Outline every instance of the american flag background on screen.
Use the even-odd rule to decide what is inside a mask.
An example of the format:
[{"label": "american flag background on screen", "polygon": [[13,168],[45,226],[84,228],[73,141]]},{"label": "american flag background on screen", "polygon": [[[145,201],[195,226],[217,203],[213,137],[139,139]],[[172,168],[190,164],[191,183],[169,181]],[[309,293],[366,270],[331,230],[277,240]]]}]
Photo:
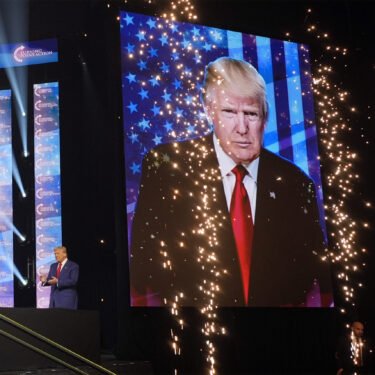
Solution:
[{"label": "american flag background on screen", "polygon": [[264,147],[273,152],[293,162],[315,181],[321,218],[321,227],[325,229],[317,133],[314,115],[312,84],[310,69],[309,51],[306,45],[243,33],[186,23],[174,22],[164,19],[126,12],[120,12],[123,106],[126,170],[126,192],[129,236],[140,183],[142,159],[145,153],[159,144],[194,138],[211,132],[211,126],[206,122],[200,99],[205,67],[208,63],[222,56],[228,56],[250,62],[259,72],[265,80],[270,113],[264,139]]}]

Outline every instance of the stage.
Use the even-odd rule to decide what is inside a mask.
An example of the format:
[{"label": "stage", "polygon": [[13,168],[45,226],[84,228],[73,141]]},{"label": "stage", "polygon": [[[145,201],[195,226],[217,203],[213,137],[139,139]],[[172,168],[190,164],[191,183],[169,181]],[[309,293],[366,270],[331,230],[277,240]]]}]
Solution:
[{"label": "stage", "polygon": [[[336,375],[338,338],[349,333],[352,320],[364,322],[366,338],[375,337],[375,255],[373,235],[375,148],[374,136],[375,58],[373,20],[375,2],[321,2],[314,7],[307,1],[175,0],[0,0],[0,111],[0,313],[44,336],[46,341],[0,319],[0,375],[60,375],[74,372],[31,348],[36,347],[71,364],[83,373],[98,374],[98,370],[68,353],[73,352],[119,375],[176,375],[209,375],[210,360],[214,358],[216,375]],[[214,148],[220,144],[221,114],[210,120],[202,102],[206,67],[225,56],[251,64],[264,80],[267,105],[259,113],[268,119],[257,134],[261,155],[275,154],[267,165],[259,161],[253,181],[247,173],[243,182],[250,187],[250,213],[255,215],[252,228],[255,246],[239,252],[231,226],[230,204],[235,182],[231,171],[224,186]],[[77,310],[48,309],[51,287],[41,288],[40,280],[55,262],[54,248],[65,245],[69,260],[79,265]],[[189,18],[178,9],[190,3],[197,18]],[[237,115],[225,110],[228,134]],[[206,311],[215,312],[215,333],[204,331],[213,321]],[[49,339],[69,350],[65,351],[48,343]],[[27,342],[29,347],[11,338],[7,333]],[[321,272],[321,266],[329,262],[332,269]],[[182,351],[179,357],[174,354],[173,343]],[[207,341],[216,349],[210,358]],[[247,268],[252,277],[238,277]],[[247,166],[251,155],[238,161]],[[236,154],[223,148],[224,157]],[[256,294],[263,301],[252,304]],[[321,235],[328,241],[326,253]],[[213,302],[207,298],[214,291]]]},{"label": "stage", "polygon": [[[150,362],[142,361],[122,361],[116,360],[113,356],[103,355],[100,362],[102,366],[118,375],[152,375],[153,373],[152,368]],[[6,371],[0,371],[0,374],[9,375],[69,375],[74,374],[74,372],[63,368],[53,367],[54,368],[32,369],[28,370]],[[99,372],[95,372],[89,367],[81,366],[79,369],[90,374],[100,374]]]}]

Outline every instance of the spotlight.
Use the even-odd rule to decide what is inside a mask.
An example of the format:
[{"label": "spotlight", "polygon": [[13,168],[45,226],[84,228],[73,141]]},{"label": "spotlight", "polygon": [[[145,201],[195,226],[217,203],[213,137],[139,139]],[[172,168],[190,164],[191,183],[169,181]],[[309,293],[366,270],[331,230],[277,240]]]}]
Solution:
[{"label": "spotlight", "polygon": [[[22,196],[25,197],[26,195],[25,191],[19,171],[16,160],[13,153],[12,158],[12,171],[13,177],[18,186]],[[26,150],[26,152],[24,151],[25,158],[28,154]]]},{"label": "spotlight", "polygon": [[22,197],[24,198],[28,197],[27,196],[26,192],[22,192]]},{"label": "spotlight", "polygon": [[14,225],[9,219],[6,215],[2,215],[0,212],[0,217],[5,223],[22,242],[25,242],[26,240],[26,239]]},{"label": "spotlight", "polygon": [[22,116],[25,117],[26,117],[26,113],[24,112],[22,112]]},{"label": "spotlight", "polygon": [[28,157],[29,156],[29,152],[26,150],[24,150],[23,153],[24,157]]}]

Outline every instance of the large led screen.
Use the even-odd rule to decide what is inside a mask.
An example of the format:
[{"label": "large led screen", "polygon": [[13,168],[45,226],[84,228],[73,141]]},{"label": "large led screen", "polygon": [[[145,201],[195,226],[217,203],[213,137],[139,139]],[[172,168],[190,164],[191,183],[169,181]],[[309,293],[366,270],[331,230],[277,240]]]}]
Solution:
[{"label": "large led screen", "polygon": [[124,141],[126,168],[126,193],[132,306],[159,306],[176,302],[185,306],[240,306],[319,307],[332,305],[331,279],[326,255],[326,240],[317,135],[314,114],[308,47],[301,44],[130,13],[121,11],[121,35]]}]

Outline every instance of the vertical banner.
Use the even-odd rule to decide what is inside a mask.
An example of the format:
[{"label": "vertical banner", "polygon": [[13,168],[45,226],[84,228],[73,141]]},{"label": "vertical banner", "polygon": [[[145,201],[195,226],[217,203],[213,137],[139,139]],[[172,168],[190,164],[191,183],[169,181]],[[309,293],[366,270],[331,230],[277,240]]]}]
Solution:
[{"label": "vertical banner", "polygon": [[[55,261],[54,254],[54,248],[61,245],[62,240],[61,219],[61,197],[60,174],[60,150],[59,127],[59,94],[57,81],[52,83],[38,84],[34,84],[34,144],[35,166],[35,225],[36,247],[36,258],[37,280],[39,280],[39,275],[47,275],[50,265]],[[36,295],[38,308],[47,308],[49,305],[50,291],[50,287],[42,287],[38,281]]]},{"label": "vertical banner", "polygon": [[14,307],[13,265],[13,233],[11,224],[13,220],[12,195],[12,142],[11,119],[11,90],[1,90],[0,93],[0,307]]}]

